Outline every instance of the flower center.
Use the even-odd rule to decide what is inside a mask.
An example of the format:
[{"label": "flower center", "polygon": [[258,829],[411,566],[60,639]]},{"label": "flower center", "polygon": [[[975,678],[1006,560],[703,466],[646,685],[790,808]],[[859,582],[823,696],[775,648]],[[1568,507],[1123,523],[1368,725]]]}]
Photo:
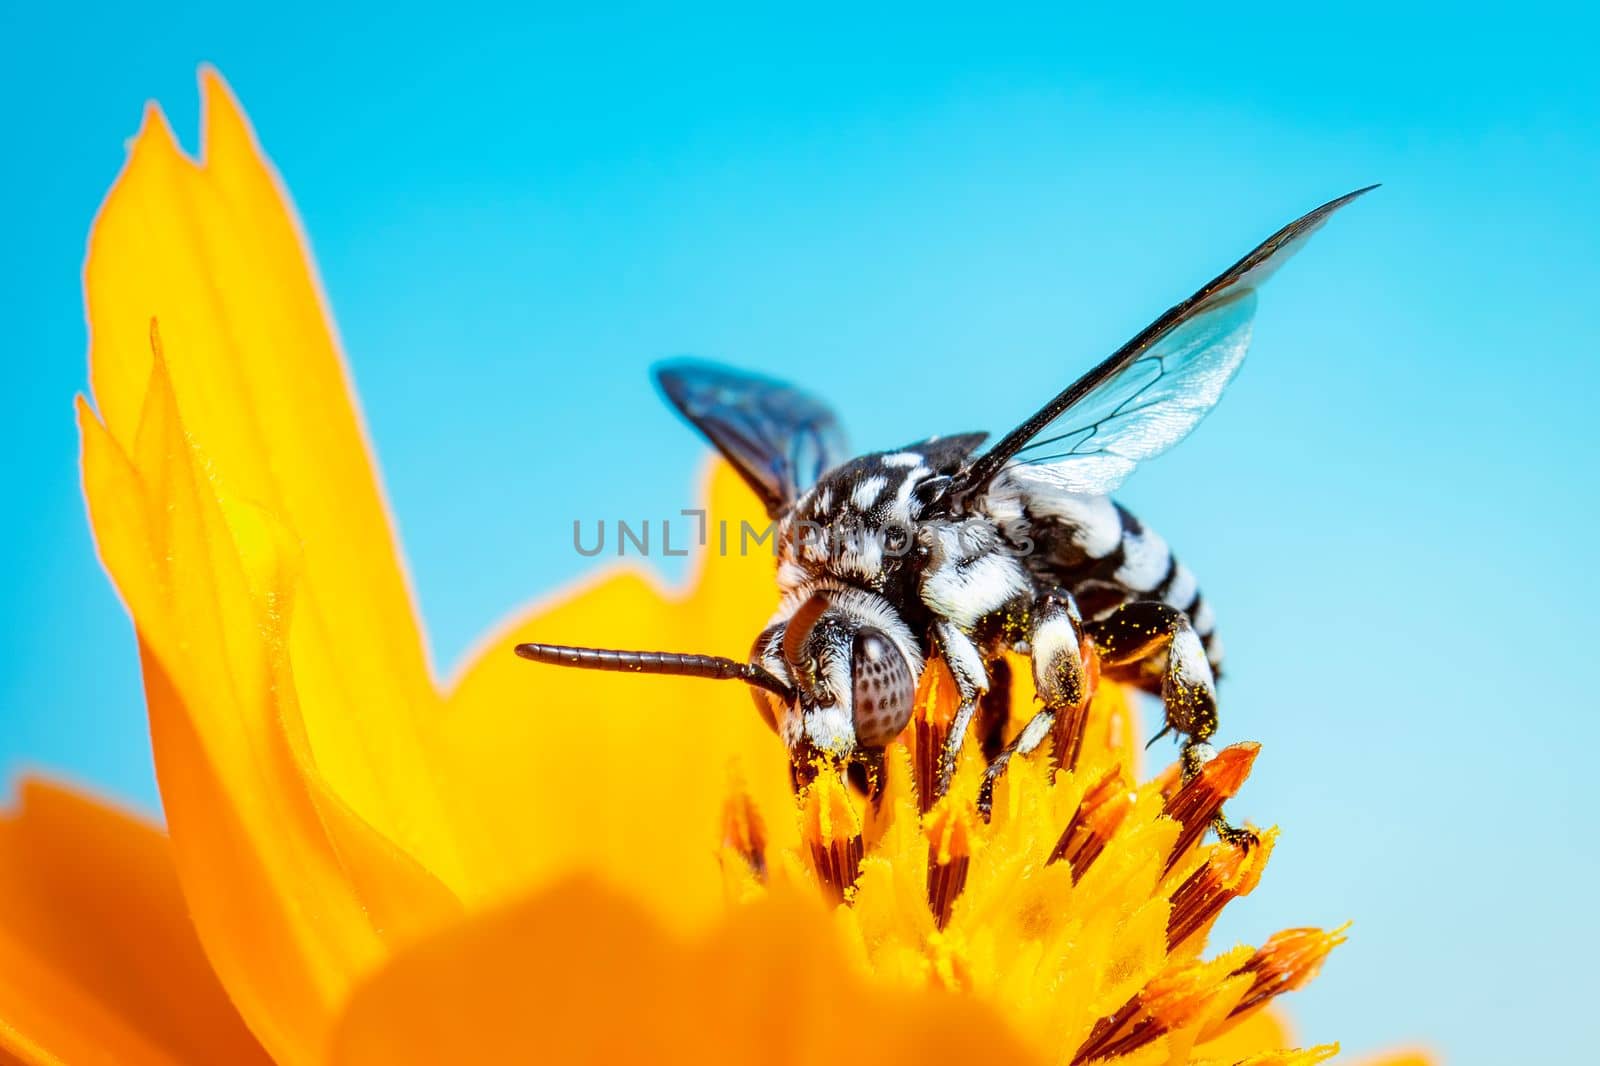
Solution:
[{"label": "flower center", "polygon": [[[1207,844],[1204,833],[1225,802],[1242,788],[1260,748],[1250,742],[1225,748],[1186,779],[1177,764],[1140,785],[1134,782],[1140,748],[1128,699],[1119,687],[1101,684],[1086,705],[1060,717],[1050,747],[1012,761],[991,792],[986,790],[984,745],[973,735],[940,796],[938,759],[955,715],[955,686],[940,663],[932,663],[921,680],[911,725],[886,751],[868,789],[835,766],[821,765],[798,793],[793,835],[773,835],[750,799],[737,790],[728,802],[723,836],[734,899],[789,883],[817,893],[832,906],[875,977],[894,984],[941,987],[991,1000],[1056,1062],[1112,1061],[1161,1041],[1196,1041],[1216,1035],[1276,996],[1309,980],[1341,935],[1312,929],[1286,931],[1253,952],[1243,947],[1202,962],[1206,934],[1227,903],[1254,890],[1272,850],[1276,831]],[[1011,736],[1033,711],[1031,692],[1018,691],[1004,712]]]}]

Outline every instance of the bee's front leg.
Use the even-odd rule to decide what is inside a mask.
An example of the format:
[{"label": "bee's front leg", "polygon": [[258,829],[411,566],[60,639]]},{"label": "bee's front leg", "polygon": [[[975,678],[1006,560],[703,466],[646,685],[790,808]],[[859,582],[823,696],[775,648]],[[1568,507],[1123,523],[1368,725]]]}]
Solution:
[{"label": "bee's front leg", "polygon": [[925,811],[947,792],[967,732],[978,707],[979,698],[988,690],[989,682],[982,654],[972,638],[952,622],[945,620],[933,626],[933,636],[941,656],[948,667],[955,682],[960,703],[945,738],[933,773],[934,787],[923,796],[922,805]]},{"label": "bee's front leg", "polygon": [[[1148,685],[1158,671],[1166,721],[1163,733],[1174,730],[1185,735],[1180,760],[1185,781],[1193,777],[1212,755],[1209,739],[1215,734],[1218,723],[1214,676],[1201,641],[1184,612],[1158,601],[1135,601],[1121,606],[1086,627],[1109,677]],[[1255,840],[1251,831],[1234,827],[1219,813],[1212,824],[1223,841],[1247,846]]]}]

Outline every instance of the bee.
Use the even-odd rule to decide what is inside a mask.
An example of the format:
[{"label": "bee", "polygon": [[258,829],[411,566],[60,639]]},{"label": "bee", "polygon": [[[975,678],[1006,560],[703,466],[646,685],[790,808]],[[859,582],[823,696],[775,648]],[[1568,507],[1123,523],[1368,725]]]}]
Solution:
[{"label": "bee", "polygon": [[[875,780],[884,749],[908,724],[922,667],[935,655],[949,667],[960,701],[935,769],[933,795],[943,794],[969,731],[980,735],[988,765],[979,804],[987,811],[995,781],[1013,757],[1030,753],[1052,736],[1054,762],[1071,765],[1095,671],[1160,696],[1167,732],[1180,737],[1183,774],[1191,777],[1212,755],[1222,651],[1212,612],[1191,571],[1174,557],[1164,539],[1109,496],[1138,465],[1180,442],[1214,407],[1245,359],[1260,286],[1334,213],[1375,186],[1327,202],[1281,229],[1188,298],[1178,303],[986,450],[984,432],[932,437],[898,449],[852,457],[830,408],[788,384],[705,362],[679,360],[655,368],[664,397],[733,465],[776,523],[778,608],[743,661],[710,655],[522,644],[516,653],[534,661],[577,667],[738,680],[751,686],[760,712],[786,744],[797,789],[825,766],[864,767]],[[1000,743],[1010,674],[1006,651],[1027,655],[1040,707],[1014,738]],[[1248,839],[1219,816],[1214,826],[1225,839]]]}]

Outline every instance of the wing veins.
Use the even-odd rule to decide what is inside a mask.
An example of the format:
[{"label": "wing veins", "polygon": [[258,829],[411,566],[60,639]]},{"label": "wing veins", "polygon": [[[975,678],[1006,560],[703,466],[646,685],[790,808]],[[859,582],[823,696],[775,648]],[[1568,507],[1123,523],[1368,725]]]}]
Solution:
[{"label": "wing veins", "polygon": [[[1270,262],[1277,253],[1318,227],[1339,208],[1378,186],[1372,185],[1335,198],[1283,227],[1189,297],[1171,307],[1149,325],[1057,395],[957,476],[950,493],[957,502],[983,490],[1003,467],[1030,446],[1033,437],[1104,384],[1138,364],[1150,347],[1203,311],[1213,310],[1254,290],[1253,284],[1233,292],[1228,291],[1254,270]],[[1103,419],[1090,429],[1094,430],[1109,419]]]}]

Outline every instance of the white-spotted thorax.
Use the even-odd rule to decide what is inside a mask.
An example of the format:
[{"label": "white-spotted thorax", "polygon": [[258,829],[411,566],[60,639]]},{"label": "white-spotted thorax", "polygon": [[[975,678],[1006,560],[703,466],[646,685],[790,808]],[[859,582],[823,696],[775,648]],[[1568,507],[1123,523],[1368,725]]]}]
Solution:
[{"label": "white-spotted thorax", "polygon": [[[903,726],[897,705],[884,712],[885,699],[853,673],[862,667],[845,643],[861,632],[881,634],[895,654],[884,668],[917,679],[930,649],[927,623],[946,606],[955,605],[963,619],[983,614],[981,603],[963,599],[963,588],[981,589],[985,602],[1002,585],[1014,593],[1024,579],[1019,567],[1003,577],[979,567],[968,577],[956,577],[957,564],[970,565],[973,552],[980,549],[968,527],[978,525],[926,514],[941,485],[977,443],[977,435],[935,439],[903,449],[857,457],[828,472],[781,517],[776,530],[777,578],[782,600],[755,648],[757,661],[797,689],[797,707],[771,709],[790,748],[803,741],[828,754],[841,755],[857,747],[863,725],[872,727],[876,710],[884,728]],[[929,584],[926,577],[947,563],[949,576]],[[809,668],[816,677],[795,677]]]}]

